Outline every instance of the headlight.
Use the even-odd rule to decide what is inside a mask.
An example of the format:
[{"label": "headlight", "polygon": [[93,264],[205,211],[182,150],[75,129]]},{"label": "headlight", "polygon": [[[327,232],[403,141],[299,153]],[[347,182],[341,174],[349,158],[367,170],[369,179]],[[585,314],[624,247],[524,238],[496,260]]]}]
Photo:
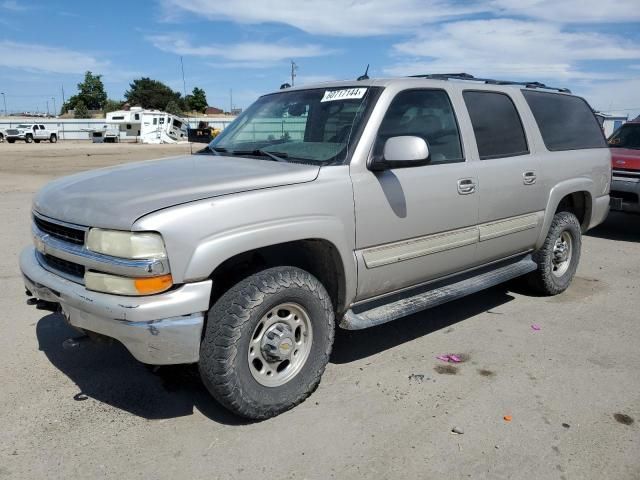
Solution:
[{"label": "headlight", "polygon": [[133,278],[123,277],[91,271],[87,271],[84,278],[85,282],[85,287],[89,290],[119,295],[129,295],[134,296],[149,295],[162,292],[168,290],[173,284],[172,277],[170,274],[157,277]]},{"label": "headlight", "polygon": [[86,245],[87,249],[95,252],[117,257],[132,259],[162,258],[166,257],[166,251],[162,237],[158,233],[148,232],[130,232],[92,228],[88,233]]}]

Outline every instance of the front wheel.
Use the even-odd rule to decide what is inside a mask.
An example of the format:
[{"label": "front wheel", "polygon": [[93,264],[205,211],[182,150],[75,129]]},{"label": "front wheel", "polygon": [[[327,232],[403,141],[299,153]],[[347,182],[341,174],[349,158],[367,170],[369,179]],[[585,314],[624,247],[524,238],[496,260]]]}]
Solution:
[{"label": "front wheel", "polygon": [[542,247],[532,255],[538,266],[537,270],[529,274],[529,283],[537,292],[546,295],[555,295],[561,293],[569,287],[577,269],[581,252],[581,229],[579,221],[573,213],[567,212],[560,212],[555,214],[547,236]]},{"label": "front wheel", "polygon": [[32,143],[33,141],[34,140],[32,135],[28,134],[27,136],[26,134],[25,141],[27,143]]},{"label": "front wheel", "polygon": [[201,344],[199,369],[204,383],[211,394],[224,406],[236,414],[253,419],[264,419],[278,415],[304,401],[317,387],[330,355],[334,336],[334,315],[331,300],[324,286],[310,273],[295,267],[274,267],[249,276],[228,290],[210,309],[204,338]]}]

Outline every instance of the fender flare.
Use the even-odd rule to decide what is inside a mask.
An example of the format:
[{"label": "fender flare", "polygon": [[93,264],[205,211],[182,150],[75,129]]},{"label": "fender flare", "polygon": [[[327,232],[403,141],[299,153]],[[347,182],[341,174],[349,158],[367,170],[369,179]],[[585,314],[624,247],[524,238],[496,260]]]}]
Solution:
[{"label": "fender flare", "polygon": [[355,297],[357,284],[357,266],[353,249],[349,244],[344,225],[337,218],[329,216],[313,216],[311,217],[297,217],[248,225],[214,234],[200,241],[187,264],[184,273],[184,281],[193,281],[207,278],[225,261],[237,255],[248,251],[294,241],[315,239],[331,243],[337,250],[341,260],[345,278],[345,296],[347,300]]},{"label": "fender flare", "polygon": [[570,194],[580,192],[586,192],[589,198],[588,200],[589,204],[585,206],[585,223],[589,225],[592,209],[591,204],[593,201],[593,197],[592,193],[595,187],[593,180],[586,177],[580,177],[563,181],[552,187],[550,191],[547,203],[542,227],[537,241],[535,247],[537,249],[543,245],[554,217],[556,211],[562,199]]}]

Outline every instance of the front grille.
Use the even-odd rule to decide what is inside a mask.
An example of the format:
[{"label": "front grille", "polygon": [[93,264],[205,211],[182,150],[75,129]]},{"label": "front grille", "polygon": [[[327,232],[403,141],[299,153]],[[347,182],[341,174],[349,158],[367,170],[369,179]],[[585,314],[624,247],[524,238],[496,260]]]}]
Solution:
[{"label": "front grille", "polygon": [[5,132],[9,135],[18,135],[19,133],[19,131],[14,129],[9,129]]},{"label": "front grille", "polygon": [[83,245],[85,238],[85,232],[82,230],[57,224],[55,223],[44,220],[40,217],[34,216],[34,221],[37,227],[43,232],[62,240],[79,245]]},{"label": "front grille", "polygon": [[622,200],[626,203],[639,203],[639,198],[638,194],[632,192],[612,191],[610,193],[610,197],[623,199]]},{"label": "front grille", "polygon": [[46,255],[42,255],[45,262],[52,268],[68,275],[75,277],[83,278],[85,271],[85,266],[81,265],[62,259],[44,254]]}]

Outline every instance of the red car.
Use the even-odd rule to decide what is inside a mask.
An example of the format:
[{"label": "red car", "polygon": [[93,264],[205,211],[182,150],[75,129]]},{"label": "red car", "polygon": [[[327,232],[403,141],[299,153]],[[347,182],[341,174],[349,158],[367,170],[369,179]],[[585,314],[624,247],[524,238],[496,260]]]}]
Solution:
[{"label": "red car", "polygon": [[610,197],[611,209],[628,212],[640,213],[640,116],[634,120],[626,123],[610,136],[608,140],[612,156],[612,177]]}]

